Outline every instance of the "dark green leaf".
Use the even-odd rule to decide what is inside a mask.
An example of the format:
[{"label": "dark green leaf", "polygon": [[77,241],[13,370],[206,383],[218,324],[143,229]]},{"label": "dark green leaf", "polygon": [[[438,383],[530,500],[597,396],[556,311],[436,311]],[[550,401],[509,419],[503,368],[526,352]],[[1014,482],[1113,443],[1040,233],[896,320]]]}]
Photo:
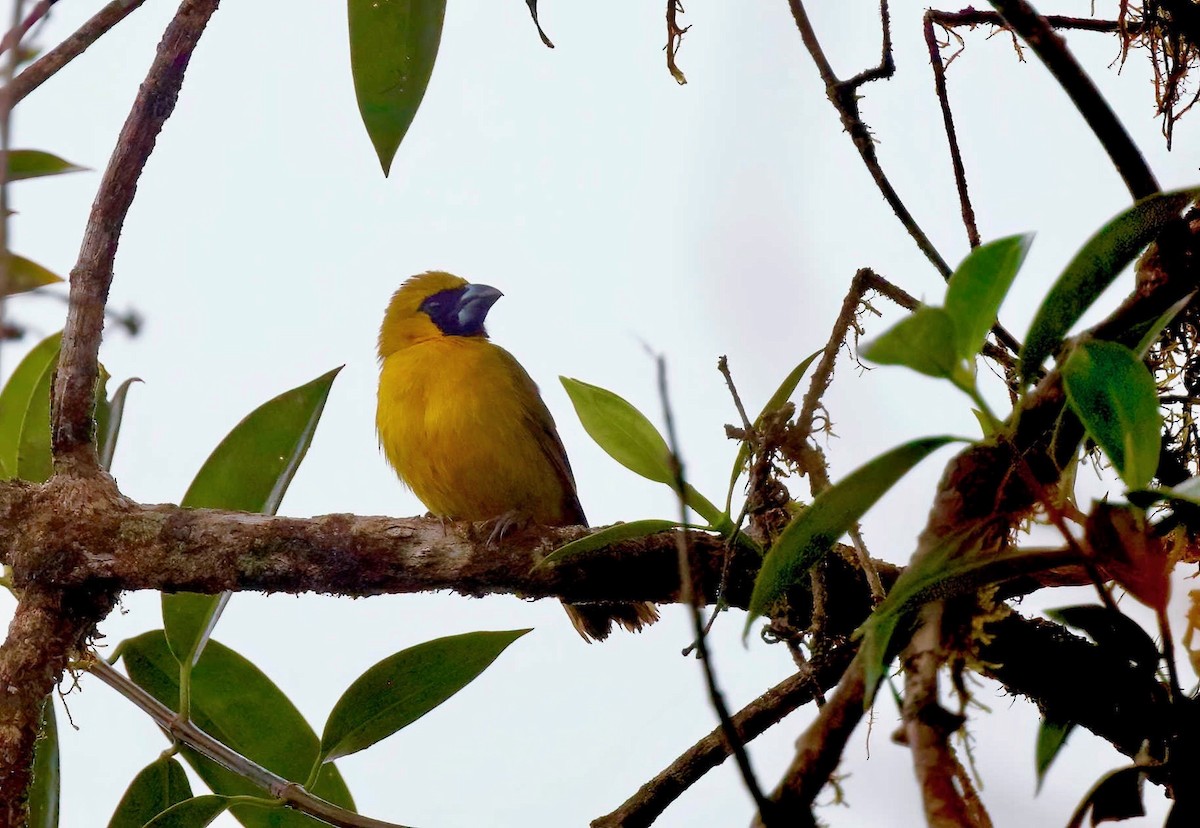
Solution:
[{"label": "dark green leaf", "polygon": [[140,828],[172,806],[192,798],[192,790],[182,765],[174,758],[160,757],[140,771],[127,788],[107,828]]},{"label": "dark green leaf", "polygon": [[343,693],[330,714],[321,741],[321,761],[330,761],[367,748],[419,719],[455,694],[476,678],[514,641],[531,630],[523,629],[508,631],[483,631],[445,637],[419,644],[389,656],[368,669]]},{"label": "dark green leaf", "polygon": [[1136,671],[1146,677],[1152,677],[1157,669],[1161,656],[1154,639],[1133,620],[1119,611],[1113,611],[1101,605],[1076,605],[1045,611],[1048,618],[1083,631],[1104,651],[1114,659],[1127,661]]},{"label": "dark green leaf", "polygon": [[[670,462],[670,450],[660,433],[642,413],[621,397],[605,389],[571,378],[559,377],[571,400],[582,425],[595,442],[614,460],[642,477],[674,487],[676,483],[675,474]],[[726,515],[688,484],[685,496],[687,505],[712,525],[718,526],[727,521]]]},{"label": "dark green leaf", "polygon": [[542,42],[549,48],[554,48],[554,44],[550,40],[543,30],[538,19],[537,0],[526,0],[530,12]]},{"label": "dark green leaf", "polygon": [[230,807],[226,796],[205,795],[179,802],[146,823],[145,828],[201,828],[210,824]]},{"label": "dark green leaf", "polygon": [[359,110],[386,177],[402,139],[413,121],[431,77],[439,47],[446,4],[445,0],[348,0],[348,13],[351,67]]},{"label": "dark green leaf", "polygon": [[101,394],[97,401],[96,417],[98,448],[100,466],[106,471],[110,471],[123,417],[123,412],[128,392],[133,383],[143,381],[135,377],[127,379],[119,385],[111,399],[104,399],[104,387],[99,388]]},{"label": "dark green leaf", "polygon": [[905,366],[924,374],[939,378],[953,378],[960,362],[957,356],[958,335],[952,317],[942,308],[922,306],[888,330],[862,347],[859,352],[864,358],[880,364]]},{"label": "dark green leaf", "polygon": [[28,794],[28,828],[57,828],[59,823],[60,781],[60,760],[59,743],[53,697],[52,693],[44,701],[38,739],[36,743],[32,771],[32,778]]},{"label": "dark green leaf", "polygon": [[1145,815],[1141,791],[1143,770],[1135,765],[1113,771],[1101,778],[1086,796],[1076,810],[1066,828],[1081,828],[1084,818],[1090,809],[1092,815],[1090,823],[1094,826],[1105,821],[1117,821]]},{"label": "dark green leaf", "polygon": [[944,310],[952,318],[957,336],[957,355],[962,359],[971,360],[980,352],[989,331],[996,322],[999,309],[1033,241],[1032,233],[1007,237],[981,245],[970,252],[951,277],[947,289]]},{"label": "dark green leaf", "polygon": [[87,170],[88,168],[73,164],[51,153],[37,150],[10,150],[8,154],[8,167],[7,180],[11,182],[33,178]]},{"label": "dark green leaf", "polygon": [[1141,200],[1111,220],[1085,243],[1054,284],[1034,317],[1020,354],[1020,374],[1026,383],[1033,382],[1044,361],[1056,351],[1071,327],[1150,241],[1170,222],[1179,218],[1181,212],[1200,192],[1199,188],[1154,194]]},{"label": "dark green leaf", "polygon": [[13,295],[49,285],[62,282],[62,278],[40,265],[24,257],[10,253],[8,279],[3,295]]},{"label": "dark green leaf", "polygon": [[45,482],[53,474],[53,459],[51,451],[51,428],[50,415],[52,387],[58,360],[56,354],[54,359],[45,365],[31,392],[22,424],[17,452],[16,476],[21,479],[37,483]]},{"label": "dark green leaf", "polygon": [[[1155,320],[1146,326],[1134,351],[1141,359],[1145,359],[1151,348],[1170,322],[1190,304],[1197,294],[1193,292],[1183,297],[1169,308]],[[1135,327],[1131,325],[1131,334]]]},{"label": "dark green leaf", "polygon": [[787,525],[768,552],[756,580],[748,608],[746,631],[757,616],[765,615],[807,572],[867,511],[886,492],[910,469],[935,450],[960,438],[943,436],[919,439],[904,444],[870,461],[821,493]]},{"label": "dark green leaf", "polygon": [[1047,718],[1043,718],[1040,723],[1037,738],[1035,756],[1036,780],[1036,789],[1040,792],[1046,773],[1066,742],[1075,725],[1071,722],[1054,720]]},{"label": "dark green leaf", "polygon": [[[791,397],[799,383],[814,360],[824,352],[824,348],[808,356],[789,373],[765,405],[753,424],[756,428],[760,427],[767,415],[780,409]],[[750,456],[750,446],[744,440],[739,446],[732,470],[726,502],[726,514],[730,511],[733,491],[738,479],[744,471]]]},{"label": "dark green leaf", "polygon": [[[281,394],[251,412],[219,444],[199,471],[181,502],[185,508],[216,508],[274,514],[310,444],[338,368],[306,384]],[[190,593],[162,595],[164,624],[172,650],[184,665],[194,663],[228,599],[227,595],[201,595]]]},{"label": "dark green leaf", "polygon": [[17,474],[17,462],[23,423],[36,387],[47,367],[56,364],[61,342],[61,333],[56,333],[46,338],[32,349],[19,363],[0,394],[0,471],[6,480]]},{"label": "dark green leaf", "polygon": [[680,525],[675,521],[655,519],[649,519],[616,524],[559,547],[544,558],[538,565],[543,566],[554,564],[568,557],[604,548],[620,541],[643,537],[674,529]]},{"label": "dark green leaf", "polygon": [[1138,357],[1129,349],[1113,342],[1089,341],[1074,349],[1062,367],[1063,380],[1069,403],[1091,436],[1106,454],[1127,486],[1134,489],[1144,487],[1153,478],[1158,462],[1162,422],[1154,379]]},{"label": "dark green leaf", "polygon": [[[210,641],[192,672],[191,717],[200,728],[233,749],[280,776],[303,783],[317,759],[319,743],[315,733],[285,694],[248,660],[218,642]],[[163,631],[155,630],[124,642],[120,652],[131,679],[173,710],[178,710],[179,665],[169,649]],[[241,777],[185,749],[183,755],[206,784],[219,795],[262,795],[262,791]],[[294,811],[234,806],[233,813],[247,828],[311,828],[319,823]],[[326,764],[311,792],[341,807],[353,810],[353,801],[335,766]]]}]

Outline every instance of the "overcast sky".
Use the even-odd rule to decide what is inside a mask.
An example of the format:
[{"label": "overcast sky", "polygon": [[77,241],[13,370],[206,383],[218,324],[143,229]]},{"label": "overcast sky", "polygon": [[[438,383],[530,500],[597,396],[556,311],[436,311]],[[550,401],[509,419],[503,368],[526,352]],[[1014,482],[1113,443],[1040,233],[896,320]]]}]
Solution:
[{"label": "overcast sky", "polygon": [[[437,65],[422,108],[385,180],[358,117],[349,71],[343,2],[224,3],[200,43],[179,101],[144,175],[120,245],[110,305],[146,316],[140,337],[109,330],[100,356],[115,378],[142,377],[131,393],[114,472],[123,492],[143,502],[177,501],[212,447],[254,405],[342,364],[325,415],[280,513],[421,514],[424,510],[384,464],[374,436],[375,338],[387,297],[407,275],[442,268],[505,291],[488,320],[492,337],[515,354],[539,383],[574,464],[582,501],[593,524],[675,514],[671,493],[624,470],[594,446],[578,424],[556,376],[569,375],[612,389],[659,419],[651,350],[665,355],[689,480],[720,502],[736,448],[722,433],[736,416],[715,363],[725,353],[747,406],[756,410],[795,363],[824,344],[851,275],[866,265],[918,296],[940,302],[942,283],[882,202],[831,108],[783,1],[738,4],[692,0],[682,22],[693,25],[678,59],[690,82],[680,88],[665,70],[661,5],[542,3],[542,21],[557,49],[542,47],[522,1],[450,3]],[[350,679],[387,654],[430,638],[477,629],[535,628],[460,696],[383,744],[338,763],[364,814],[420,827],[581,825],[611,810],[715,725],[696,662],[678,655],[690,639],[683,611],[669,606],[659,626],[597,646],[583,645],[556,603],[440,595],[350,599],[236,595],[214,636],[254,660],[289,694],[317,729]],[[1104,154],[1037,61],[1018,63],[1011,39],[976,31],[950,70],[950,92],[984,239],[1033,229],[1039,235],[1001,319],[1021,335],[1047,285],[1083,240],[1129,200]],[[15,146],[50,150],[100,171],[175,2],[152,0],[17,109]],[[916,6],[896,4],[896,79],[864,88],[863,110],[897,189],[947,259],[956,263],[967,251]],[[1124,760],[1103,743],[1077,732],[1034,799],[1032,708],[981,682],[971,724],[984,799],[1000,824],[1062,824],[1095,777]],[[835,478],[906,438],[977,431],[967,399],[948,386],[896,368],[864,372],[844,360],[826,401],[835,429],[827,447]],[[65,701],[77,731],[64,724],[64,826],[104,825],[131,777],[167,745],[151,722],[86,676]],[[907,751],[889,742],[897,711],[882,697],[871,729],[859,728],[845,754],[847,808],[822,810],[831,826],[910,826],[920,817]],[[1101,34],[1068,37],[1168,187],[1196,184],[1195,122],[1185,120],[1168,155],[1154,118],[1149,69],[1142,53],[1116,74],[1117,44]],[[16,185],[13,249],[65,275],[74,262],[98,172]],[[947,453],[919,467],[870,514],[864,529],[873,555],[907,561]],[[731,705],[738,708],[792,672],[784,649],[739,641],[743,615],[733,611],[714,630],[716,668]],[[876,3],[811,3],[814,23],[838,72],[848,76],[879,60]],[[696,786],[662,817],[661,826],[746,825],[751,807],[730,763]],[[753,744],[751,755],[763,785],[774,786],[811,711],[804,710]],[[156,594],[132,594],[103,626],[107,644],[161,625]],[[61,328],[64,306],[51,298],[16,298],[8,312],[38,337]],[[56,43],[99,7],[98,0],[65,0],[37,42]],[[1091,600],[1091,595],[1058,593],[1039,607]],[[8,373],[24,346],[5,346],[0,365]],[[868,322],[874,334],[899,316],[879,300],[886,319]],[[1040,10],[1086,14],[1078,0]],[[985,389],[1003,410],[1000,384]]]}]

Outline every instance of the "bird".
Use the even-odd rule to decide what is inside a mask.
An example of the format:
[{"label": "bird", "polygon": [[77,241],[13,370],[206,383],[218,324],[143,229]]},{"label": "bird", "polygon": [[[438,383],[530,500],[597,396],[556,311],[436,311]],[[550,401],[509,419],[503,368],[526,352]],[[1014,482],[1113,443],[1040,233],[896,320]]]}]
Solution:
[{"label": "bird", "polygon": [[[489,339],[484,324],[490,309],[503,294],[492,286],[472,283],[444,271],[430,271],[408,278],[391,296],[378,337],[378,356],[380,364],[376,424],[381,450],[400,479],[434,515],[450,521],[494,522],[492,539],[501,538],[508,527],[529,522],[546,526],[587,525],[565,448],[536,384],[512,354]],[[563,603],[574,627],[586,641],[606,639],[615,624],[635,632],[658,619],[657,608],[650,602]]]}]

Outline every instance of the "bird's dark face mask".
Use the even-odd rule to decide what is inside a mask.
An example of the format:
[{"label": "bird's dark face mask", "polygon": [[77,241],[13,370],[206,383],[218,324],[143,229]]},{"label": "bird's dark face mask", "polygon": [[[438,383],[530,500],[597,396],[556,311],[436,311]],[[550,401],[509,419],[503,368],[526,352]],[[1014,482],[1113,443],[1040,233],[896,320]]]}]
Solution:
[{"label": "bird's dark face mask", "polygon": [[486,336],[484,322],[491,307],[503,294],[496,288],[480,284],[469,284],[459,288],[441,291],[426,298],[419,307],[446,336]]}]

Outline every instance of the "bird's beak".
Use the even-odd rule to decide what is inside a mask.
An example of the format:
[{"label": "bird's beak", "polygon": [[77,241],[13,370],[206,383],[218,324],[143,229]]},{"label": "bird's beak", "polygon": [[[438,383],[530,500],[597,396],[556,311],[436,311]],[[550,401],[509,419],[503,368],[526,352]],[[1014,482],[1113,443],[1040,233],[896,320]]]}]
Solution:
[{"label": "bird's beak", "polygon": [[492,305],[503,295],[501,291],[491,286],[480,284],[468,284],[456,305],[455,314],[460,330],[469,331],[475,331],[482,330],[485,319]]}]

